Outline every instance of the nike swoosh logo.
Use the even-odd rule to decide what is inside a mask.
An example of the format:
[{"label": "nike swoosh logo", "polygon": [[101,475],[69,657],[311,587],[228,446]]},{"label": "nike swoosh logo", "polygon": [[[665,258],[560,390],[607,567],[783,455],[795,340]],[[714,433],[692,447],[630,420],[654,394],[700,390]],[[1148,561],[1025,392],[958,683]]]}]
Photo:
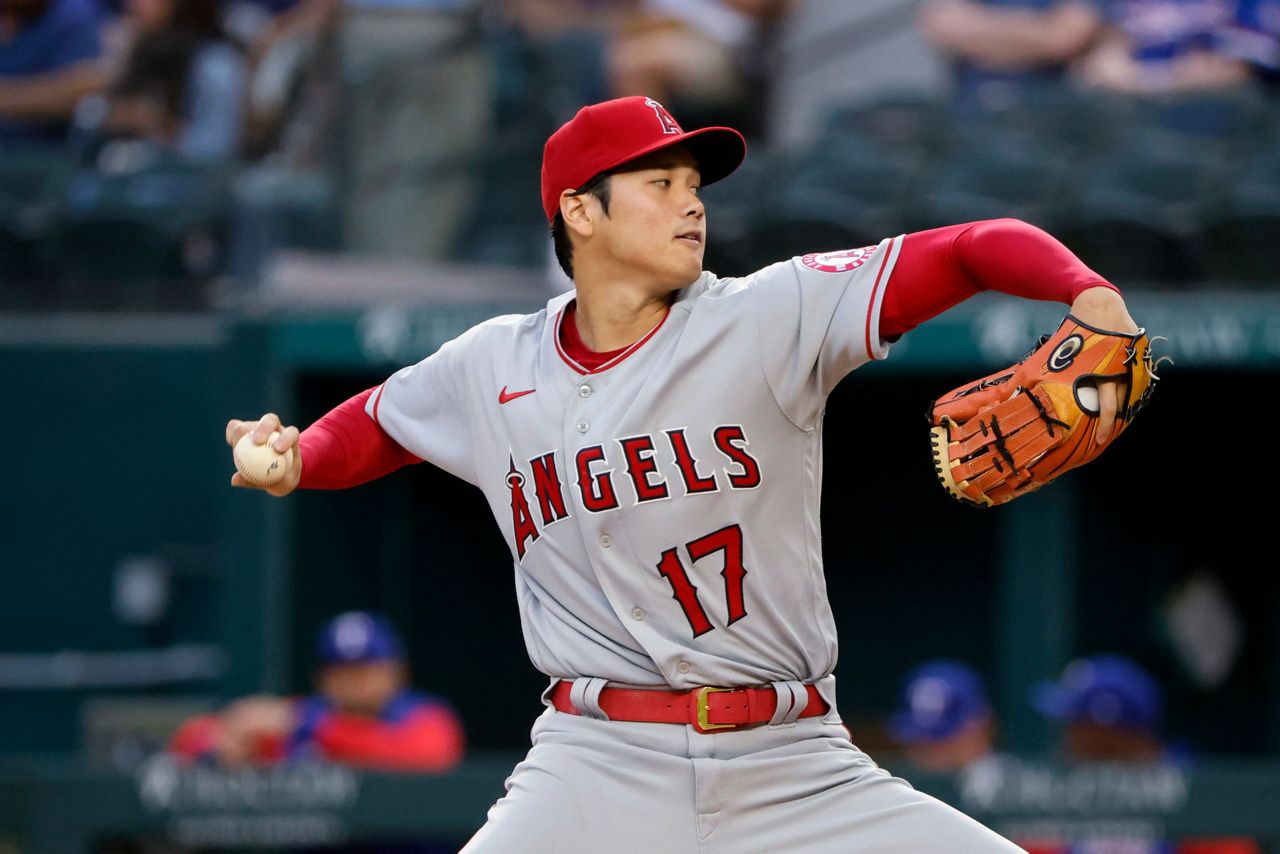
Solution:
[{"label": "nike swoosh logo", "polygon": [[499,395],[498,399],[500,404],[505,404],[520,397],[533,393],[536,389],[532,389],[516,392],[508,393],[505,385]]}]

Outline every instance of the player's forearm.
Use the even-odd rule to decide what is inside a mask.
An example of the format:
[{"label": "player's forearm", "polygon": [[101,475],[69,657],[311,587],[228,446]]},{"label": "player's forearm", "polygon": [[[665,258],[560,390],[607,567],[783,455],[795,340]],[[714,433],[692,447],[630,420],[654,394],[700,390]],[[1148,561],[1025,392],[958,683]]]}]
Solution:
[{"label": "player's forearm", "polygon": [[421,460],[396,443],[365,411],[365,405],[375,389],[370,389],[351,398],[331,411],[305,430],[299,438],[299,451],[304,461],[299,488],[324,489],[338,489],[361,485]]},{"label": "player's forearm", "polygon": [[1090,268],[1056,238],[1034,225],[1016,219],[1001,219],[974,223],[956,238],[954,246],[955,260],[978,287],[984,290],[995,290],[1023,298],[1070,303],[1081,293],[1091,287],[1102,286],[1118,290],[1102,276]]},{"label": "player's forearm", "polygon": [[981,8],[974,10],[974,16],[963,29],[940,27],[935,40],[942,48],[962,58],[1001,68],[1021,68],[1065,62],[1078,54],[1096,37],[1101,21],[1097,11],[1083,4],[1068,3],[1047,12],[1010,9]]},{"label": "player's forearm", "polygon": [[963,224],[906,235],[902,250],[885,293],[881,314],[881,337],[894,338],[981,291],[993,290],[1029,299],[1055,301],[1070,305],[1083,291],[1100,286],[1116,290],[1111,283],[1091,269],[1055,238],[1035,226],[1012,218]]},{"label": "player's forearm", "polygon": [[101,67],[97,61],[86,61],[62,70],[27,78],[0,82],[0,115],[13,119],[32,120],[55,120],[69,118],[81,99],[99,90],[105,82]]},{"label": "player's forearm", "polygon": [[1194,53],[1178,62],[1173,67],[1168,87],[1177,92],[1191,92],[1216,89],[1222,89],[1246,83],[1251,77],[1250,67],[1244,62],[1229,56],[1215,55],[1206,51]]}]

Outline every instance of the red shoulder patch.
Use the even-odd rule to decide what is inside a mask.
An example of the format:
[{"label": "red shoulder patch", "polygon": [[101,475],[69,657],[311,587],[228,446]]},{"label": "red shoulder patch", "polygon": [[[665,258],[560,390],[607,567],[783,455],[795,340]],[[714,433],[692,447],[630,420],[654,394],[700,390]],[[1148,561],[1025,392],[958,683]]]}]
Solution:
[{"label": "red shoulder patch", "polygon": [[824,272],[835,273],[849,272],[863,265],[870,257],[877,247],[873,246],[822,253],[813,253],[805,255],[801,259],[802,264],[808,268]]}]

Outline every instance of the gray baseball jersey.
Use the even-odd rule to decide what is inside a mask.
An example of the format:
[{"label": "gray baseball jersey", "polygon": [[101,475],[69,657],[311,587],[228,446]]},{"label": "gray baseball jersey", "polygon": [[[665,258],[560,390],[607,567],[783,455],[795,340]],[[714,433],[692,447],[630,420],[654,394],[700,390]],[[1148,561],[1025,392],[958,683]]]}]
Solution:
[{"label": "gray baseball jersey", "polygon": [[873,247],[792,259],[743,278],[718,278],[708,272],[681,291],[663,322],[616,358],[589,372],[561,349],[558,326],[572,294],[560,295],[535,315],[498,317],[475,327],[423,361],[394,374],[368,401],[368,412],[404,448],[481,488],[512,549],[524,636],[534,665],[552,677],[596,677],[631,685],[730,686],[793,680],[810,683],[832,672],[836,662],[836,634],[823,576],[819,522],[822,416],[826,396],[850,370],[888,351],[878,334],[878,311],[901,241],[893,238]]},{"label": "gray baseball jersey", "polygon": [[[548,709],[534,726],[532,750],[507,781],[507,791],[465,850],[469,854],[497,852],[844,852],[1017,852],[990,830],[884,772],[851,743],[835,709],[836,632],[823,577],[819,515],[822,469],[822,417],[827,396],[850,370],[889,351],[879,334],[879,307],[903,241],[897,237],[866,248],[794,258],[740,279],[704,274],[680,292],[660,325],[608,362],[589,370],[564,351],[559,333],[572,293],[557,297],[535,315],[498,317],[468,331],[420,363],[397,372],[368,399],[367,412],[404,448],[481,488],[511,548],[525,641],[533,664],[554,679],[571,677],[576,717]],[[602,720],[599,692],[608,682],[644,686],[739,686],[772,683],[780,701],[770,724],[736,731],[700,734],[691,726]],[[810,681],[831,707],[826,716],[798,720]]]}]

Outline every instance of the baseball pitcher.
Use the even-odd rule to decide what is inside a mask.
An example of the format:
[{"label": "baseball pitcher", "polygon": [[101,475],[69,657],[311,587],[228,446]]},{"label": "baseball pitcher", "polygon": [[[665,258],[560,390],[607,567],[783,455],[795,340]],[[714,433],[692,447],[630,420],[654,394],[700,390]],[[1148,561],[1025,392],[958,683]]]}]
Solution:
[{"label": "baseball pitcher", "polygon": [[630,97],[585,107],[546,141],[541,197],[559,260],[576,285],[535,314],[490,319],[337,408],[301,434],[272,414],[226,426],[230,445],[246,434],[296,452],[287,477],[267,492],[350,487],[424,460],[481,489],[507,541],[528,654],[549,680],[529,751],[465,852],[881,852],[995,852],[1020,850],[980,824],[885,772],[852,743],[835,706],[836,631],[824,581],[819,520],[824,402],[839,381],[862,363],[888,357],[893,340],[983,288],[1071,306],[1059,334],[1011,369],[940,398],[932,412],[939,477],[954,496],[978,504],[1000,504],[1094,456],[1126,426],[1151,388],[1144,338],[1116,289],[1041,230],[1014,220],[979,222],[884,239],[877,245],[792,257],[743,278],[721,278],[701,268],[709,226],[699,189],[734,172],[747,152],[742,136],[728,127],[687,131],[654,99]]}]

